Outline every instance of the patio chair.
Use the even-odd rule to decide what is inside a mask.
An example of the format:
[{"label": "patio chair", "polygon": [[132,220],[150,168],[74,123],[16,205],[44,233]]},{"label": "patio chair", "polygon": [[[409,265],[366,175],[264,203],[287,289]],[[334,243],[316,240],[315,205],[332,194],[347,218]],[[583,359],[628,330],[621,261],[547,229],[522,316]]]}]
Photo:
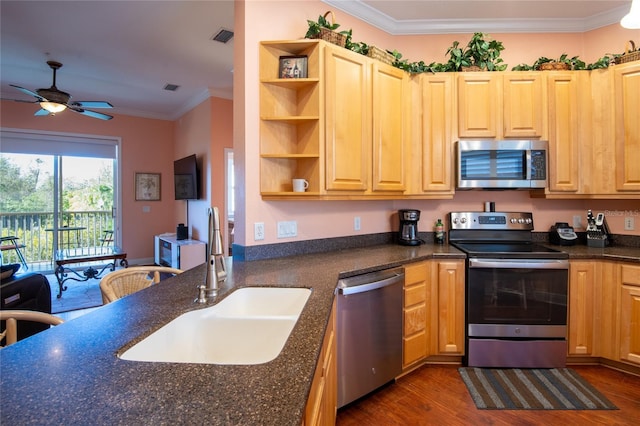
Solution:
[{"label": "patio chair", "polygon": [[58,325],[64,322],[61,318],[47,313],[37,311],[25,310],[0,310],[0,320],[5,322],[5,330],[0,333],[0,348],[2,345],[2,340],[6,338],[5,346],[8,346],[14,343],[18,340],[18,321],[25,321],[36,322],[51,325]]},{"label": "patio chair", "polygon": [[100,288],[102,295],[103,303],[106,304],[133,293],[158,283],[162,278],[161,274],[167,274],[173,276],[184,272],[179,269],[161,266],[138,266],[117,270],[109,273],[102,278],[100,282]]},{"label": "patio chair", "polygon": [[2,252],[9,250],[14,250],[20,261],[25,271],[28,270],[28,265],[24,256],[21,251],[22,248],[26,248],[24,244],[18,242],[19,238],[15,236],[5,236],[0,238],[0,262],[2,262]]},{"label": "patio chair", "polygon": [[113,230],[104,230],[103,233],[103,237],[98,240],[100,241],[102,247],[111,245],[114,241]]}]

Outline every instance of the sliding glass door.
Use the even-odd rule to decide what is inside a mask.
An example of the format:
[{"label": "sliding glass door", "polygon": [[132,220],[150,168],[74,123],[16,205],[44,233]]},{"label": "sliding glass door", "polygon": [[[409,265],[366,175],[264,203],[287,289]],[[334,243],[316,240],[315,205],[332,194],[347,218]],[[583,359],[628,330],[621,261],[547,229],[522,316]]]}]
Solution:
[{"label": "sliding glass door", "polygon": [[32,143],[17,143],[25,141],[19,138],[13,143],[3,143],[0,159],[0,172],[2,179],[2,192],[0,196],[0,215],[2,222],[2,235],[16,235],[24,246],[27,262],[36,266],[36,270],[48,269],[56,254],[72,255],[116,245],[118,236],[117,145],[112,141],[97,144],[85,138],[79,141],[70,137],[61,142],[30,139]]}]

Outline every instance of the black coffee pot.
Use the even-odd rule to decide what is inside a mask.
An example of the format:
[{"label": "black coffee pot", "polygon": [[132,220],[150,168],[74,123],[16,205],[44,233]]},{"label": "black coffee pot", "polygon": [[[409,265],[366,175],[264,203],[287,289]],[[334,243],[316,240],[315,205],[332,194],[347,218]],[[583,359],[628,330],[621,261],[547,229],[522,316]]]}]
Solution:
[{"label": "black coffee pot", "polygon": [[419,245],[423,242],[418,237],[418,222],[420,218],[420,210],[403,209],[398,211],[399,223],[398,244],[413,246]]}]

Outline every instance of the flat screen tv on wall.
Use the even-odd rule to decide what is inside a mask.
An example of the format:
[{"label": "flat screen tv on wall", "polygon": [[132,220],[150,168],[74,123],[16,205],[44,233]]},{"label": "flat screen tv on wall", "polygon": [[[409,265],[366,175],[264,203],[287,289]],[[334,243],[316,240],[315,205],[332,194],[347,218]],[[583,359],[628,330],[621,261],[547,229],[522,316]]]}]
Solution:
[{"label": "flat screen tv on wall", "polygon": [[197,159],[195,154],[190,156],[174,161],[174,176],[175,200],[194,200],[199,199],[199,171],[197,165]]}]

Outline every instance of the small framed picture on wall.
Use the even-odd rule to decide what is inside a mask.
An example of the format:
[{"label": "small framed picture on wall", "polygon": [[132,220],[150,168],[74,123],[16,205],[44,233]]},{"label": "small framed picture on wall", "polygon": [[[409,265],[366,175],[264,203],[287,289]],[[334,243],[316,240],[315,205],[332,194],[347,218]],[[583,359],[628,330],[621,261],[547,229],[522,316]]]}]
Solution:
[{"label": "small framed picture on wall", "polygon": [[281,56],[279,59],[279,72],[278,74],[279,78],[287,79],[292,78],[308,78],[308,73],[307,68],[308,60],[307,56]]},{"label": "small framed picture on wall", "polygon": [[135,172],[135,197],[136,201],[159,201],[161,192],[161,173],[141,173]]}]

